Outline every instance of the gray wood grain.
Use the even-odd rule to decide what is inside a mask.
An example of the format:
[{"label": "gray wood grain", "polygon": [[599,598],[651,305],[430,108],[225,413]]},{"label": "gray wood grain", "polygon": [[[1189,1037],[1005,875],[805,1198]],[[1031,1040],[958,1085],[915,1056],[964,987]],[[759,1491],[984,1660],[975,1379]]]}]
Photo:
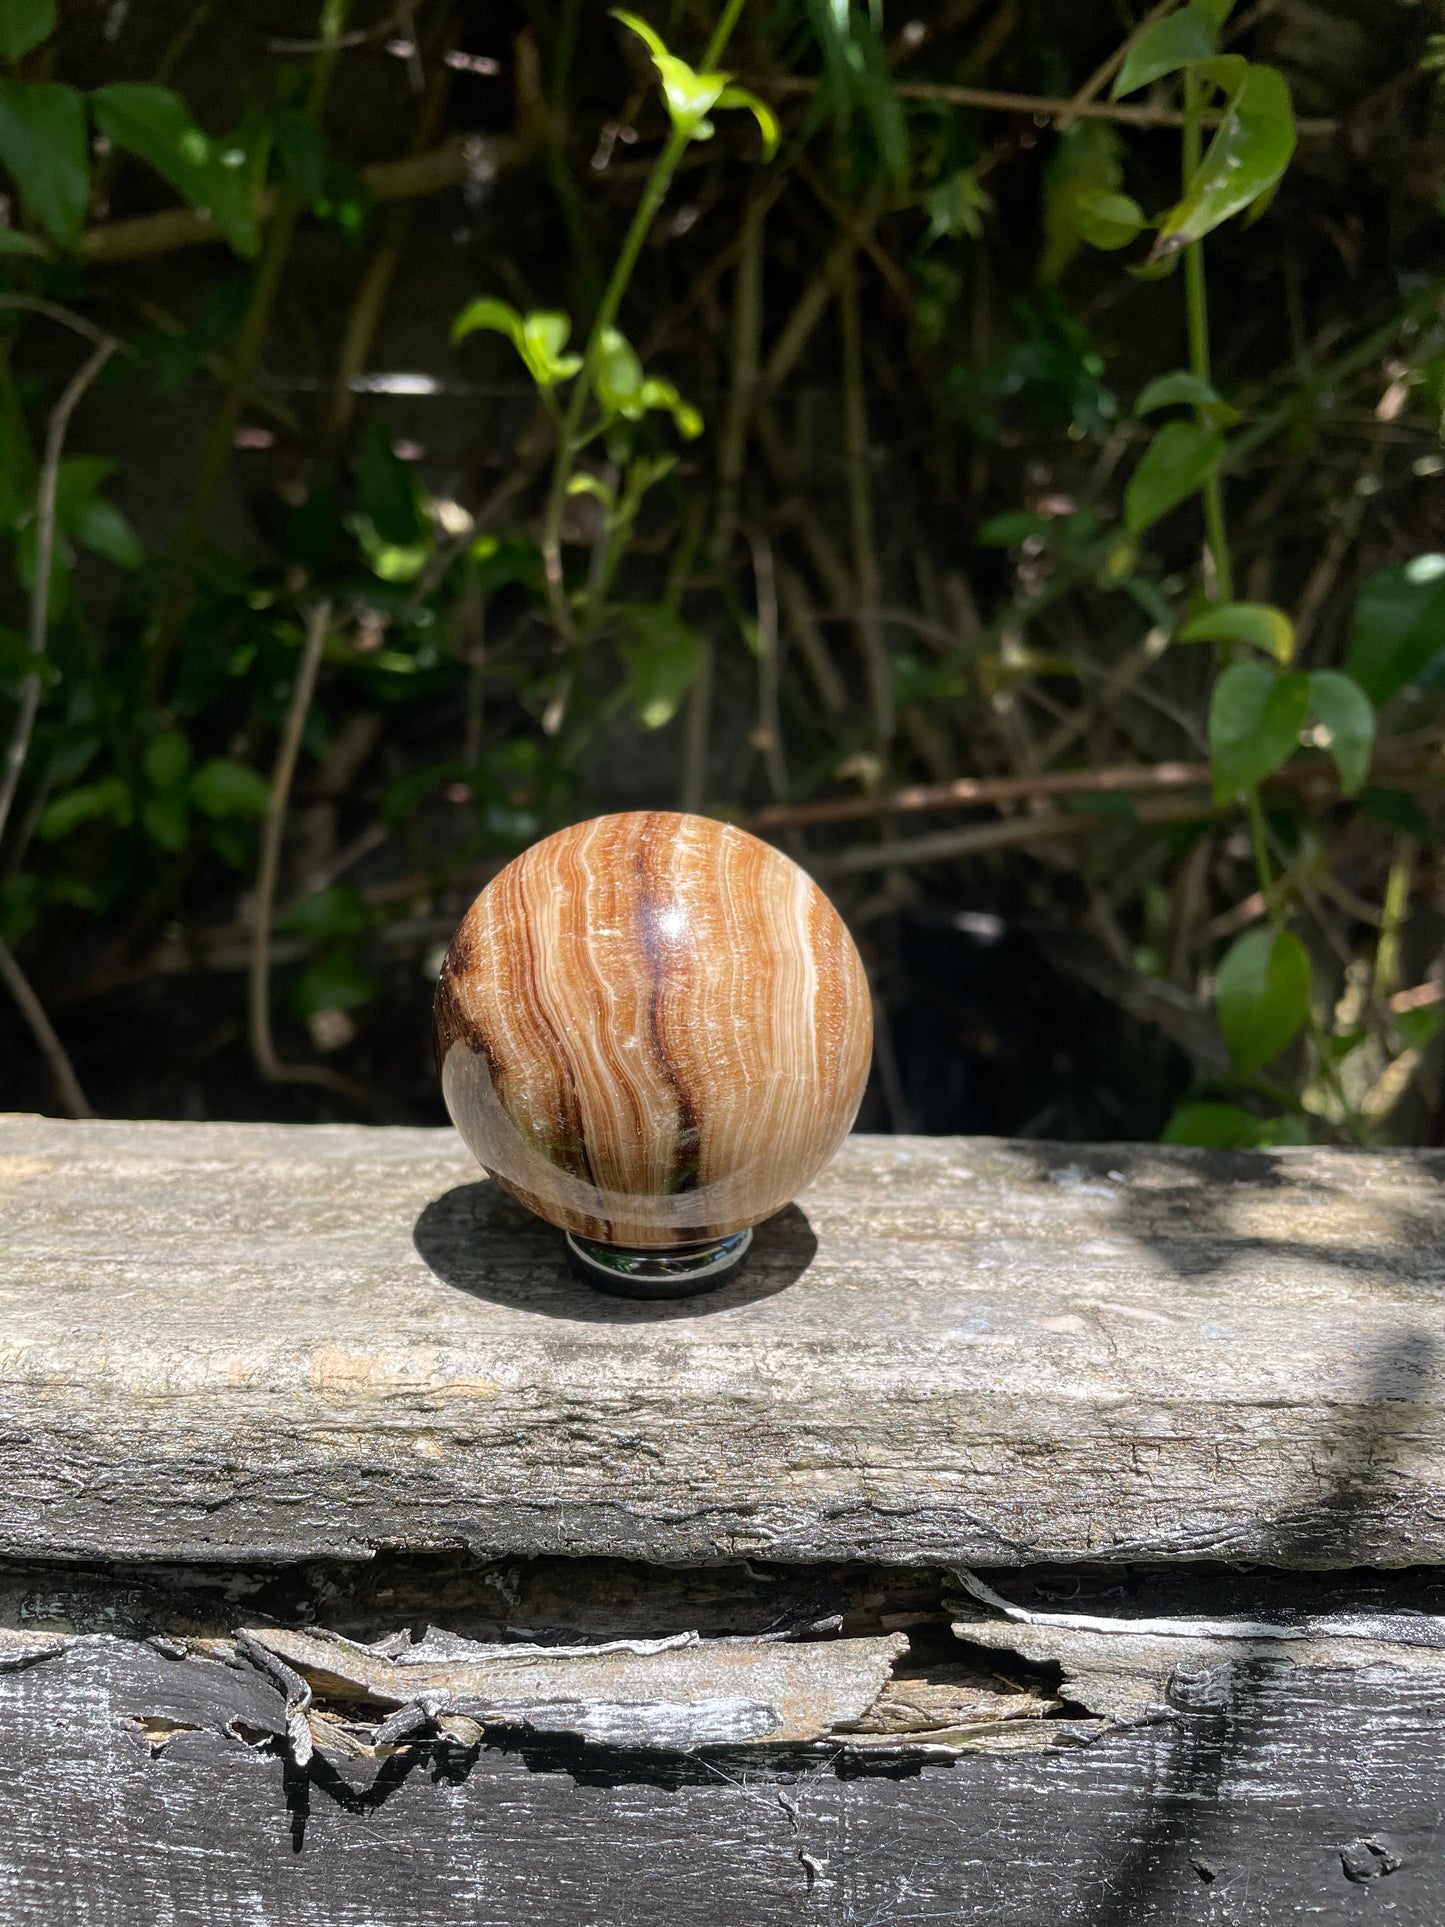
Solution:
[{"label": "gray wood grain", "polygon": [[1040,1559],[1242,1558],[1288,1565],[1400,1564],[1445,1556],[1445,1203],[1441,1153],[1215,1152],[856,1137],[803,1199],[759,1231],[750,1271],[710,1299],[642,1306],[598,1298],[566,1274],[556,1236],[480,1179],[453,1135],[441,1131],[59,1122],[20,1117],[0,1127],[0,1551],[49,1557],[236,1561],[364,1558],[380,1547],[633,1556],[661,1563],[754,1558],[1008,1565]]},{"label": "gray wood grain", "polygon": [[507,1927],[520,1920],[560,1927],[878,1927],[925,1920],[1007,1927],[1266,1927],[1296,1919],[1437,1927],[1445,1881],[1445,1764],[1439,1743],[1442,1672],[1409,1665],[1323,1670],[1253,1656],[1232,1667],[1211,1708],[1114,1733],[1092,1745],[919,1768],[907,1777],[842,1777],[829,1754],[745,1768],[727,1757],[662,1763],[552,1749],[405,1750],[382,1763],[313,1761],[304,1772],[274,1750],[282,1702],[253,1675],[217,1664],[178,1663],[117,1638],[89,1638],[18,1673],[0,1673],[0,1919],[63,1921],[81,1927],[247,1927],[368,1927],[419,1919]]}]

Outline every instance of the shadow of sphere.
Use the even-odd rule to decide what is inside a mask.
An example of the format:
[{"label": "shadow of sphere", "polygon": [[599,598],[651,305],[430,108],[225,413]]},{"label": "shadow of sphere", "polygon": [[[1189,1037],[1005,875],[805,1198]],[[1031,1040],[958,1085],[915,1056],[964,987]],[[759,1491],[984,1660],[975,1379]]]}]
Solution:
[{"label": "shadow of sphere", "polygon": [[806,1271],[816,1252],[818,1241],[804,1212],[792,1203],[755,1228],[752,1247],[743,1268],[714,1292],[676,1300],[636,1300],[613,1298],[582,1283],[569,1270],[561,1232],[534,1216],[492,1181],[477,1181],[453,1188],[425,1206],[414,1225],[413,1244],[425,1263],[443,1283],[477,1298],[555,1318],[622,1325],[662,1322],[708,1315],[766,1299],[786,1289]]}]

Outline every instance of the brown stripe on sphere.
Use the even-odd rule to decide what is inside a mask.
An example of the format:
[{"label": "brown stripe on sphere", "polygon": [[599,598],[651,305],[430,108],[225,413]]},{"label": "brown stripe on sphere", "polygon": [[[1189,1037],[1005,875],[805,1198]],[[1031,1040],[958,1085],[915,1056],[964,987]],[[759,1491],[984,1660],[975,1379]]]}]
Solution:
[{"label": "brown stripe on sphere", "polygon": [[472,904],[448,952],[436,994],[436,1048],[448,1109],[478,1161],[525,1204],[560,1226],[617,1244],[660,1249],[730,1232],[762,1220],[791,1199],[833,1155],[855,1117],[871,1057],[871,1006],[861,960],[837,912],[799,866],[746,832],[696,816],[640,811],[592,819],[546,838],[507,866]]}]

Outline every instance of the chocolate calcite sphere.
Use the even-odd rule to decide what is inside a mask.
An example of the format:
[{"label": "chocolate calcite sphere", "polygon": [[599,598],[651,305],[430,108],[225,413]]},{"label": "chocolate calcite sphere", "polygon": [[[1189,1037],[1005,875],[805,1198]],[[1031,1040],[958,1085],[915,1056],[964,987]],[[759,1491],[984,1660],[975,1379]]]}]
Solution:
[{"label": "chocolate calcite sphere", "polygon": [[436,1049],[446,1103],[461,1136],[490,1175],[541,1217],[587,1240],[654,1253],[725,1237],[777,1212],[825,1165],[848,1132],[862,1095],[871,1055],[871,999],[859,955],[837,912],[809,877],[784,855],[743,831],[697,816],[650,812],[602,816],[547,837],[508,865],[472,904],[446,955],[435,1007]]}]

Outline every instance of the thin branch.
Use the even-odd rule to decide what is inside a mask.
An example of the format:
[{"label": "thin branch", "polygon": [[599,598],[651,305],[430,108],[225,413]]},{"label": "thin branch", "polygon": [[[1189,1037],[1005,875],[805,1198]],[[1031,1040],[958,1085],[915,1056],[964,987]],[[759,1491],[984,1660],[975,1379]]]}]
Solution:
[{"label": "thin branch", "polygon": [[[1177,111],[1160,107],[1091,102],[1079,105],[1067,98],[1018,94],[1011,92],[939,83],[896,83],[891,90],[900,99],[935,101],[995,111],[1033,115],[1049,119],[1090,118],[1143,127],[1182,127],[1183,115]],[[778,98],[816,93],[818,83],[807,78],[751,78],[748,83],[757,91]],[[1296,132],[1303,137],[1328,137],[1340,132],[1339,120],[1307,117],[1296,120]],[[1217,125],[1222,117],[1217,114],[1201,115],[1201,125]]]},{"label": "thin branch", "polygon": [[249,996],[249,1027],[252,1055],[262,1076],[269,1082],[311,1084],[331,1091],[375,1116],[388,1116],[389,1111],[368,1088],[325,1066],[284,1062],[276,1052],[271,1025],[270,994],[271,936],[282,837],[290,792],[331,616],[329,599],[315,603],[308,614],[302,653],[276,763],[263,828],[252,933]]},{"label": "thin branch", "polygon": [[1086,111],[1097,95],[1122,67],[1133,48],[1157,21],[1176,7],[1178,0],[1160,0],[1129,34],[1095,70],[1071,98],[1065,111],[1058,116],[1058,129],[1061,133]]},{"label": "thin branch", "polygon": [[876,745],[885,749],[895,735],[892,666],[883,629],[876,612],[880,597],[880,573],[877,556],[868,442],[867,403],[855,257],[850,254],[839,297],[843,352],[843,435],[854,579],[861,608],[855,621],[869,687]]},{"label": "thin branch", "polygon": [[750,830],[862,820],[879,815],[967,806],[979,807],[1058,796],[1130,793],[1198,787],[1210,783],[1209,764],[1164,763],[1150,767],[1123,767],[997,778],[966,779],[930,785],[916,785],[876,797],[847,797],[800,804],[767,807],[742,820]]},{"label": "thin branch", "polygon": [[40,314],[58,322],[98,346],[109,344],[110,352],[134,353],[132,349],[75,311],[44,298],[9,292],[0,294],[0,308],[17,309]]},{"label": "thin branch", "polygon": [[[1035,816],[938,833],[903,842],[858,847],[809,863],[815,873],[829,877],[959,858],[1033,843],[1060,841],[1088,835],[1105,828],[1121,828],[1118,818],[1082,813],[1047,812]],[[1211,804],[1196,799],[1164,800],[1139,808],[1136,826],[1151,826],[1169,822],[1193,821],[1216,814]]]},{"label": "thin branch", "polygon": [[[54,549],[58,479],[64,440],[76,405],[121,344],[114,337],[104,337],[68,383],[50,417],[37,491],[35,576],[30,599],[29,651],[37,660],[44,652],[48,628],[51,574]],[[0,838],[4,832],[20,779],[40,701],[41,679],[37,668],[25,677],[21,690],[19,711],[0,778]],[[89,336],[88,326],[79,330]],[[69,323],[80,317],[67,317]]]},{"label": "thin branch", "polygon": [[[533,143],[505,135],[480,141],[474,138],[450,140],[425,155],[372,164],[358,171],[371,202],[378,203],[423,198],[458,186],[477,173],[488,177],[517,168],[533,156]],[[203,210],[181,207],[135,218],[104,223],[83,232],[77,247],[83,261],[101,264],[144,259],[192,247],[228,244],[226,234]],[[281,192],[273,186],[260,197],[257,217],[263,225],[277,214]]]},{"label": "thin branch", "polygon": [[0,940],[0,975],[14,999],[47,1061],[66,1112],[74,1118],[91,1118],[96,1115],[79,1082],[68,1054],[51,1024],[41,1003],[9,947]]}]

